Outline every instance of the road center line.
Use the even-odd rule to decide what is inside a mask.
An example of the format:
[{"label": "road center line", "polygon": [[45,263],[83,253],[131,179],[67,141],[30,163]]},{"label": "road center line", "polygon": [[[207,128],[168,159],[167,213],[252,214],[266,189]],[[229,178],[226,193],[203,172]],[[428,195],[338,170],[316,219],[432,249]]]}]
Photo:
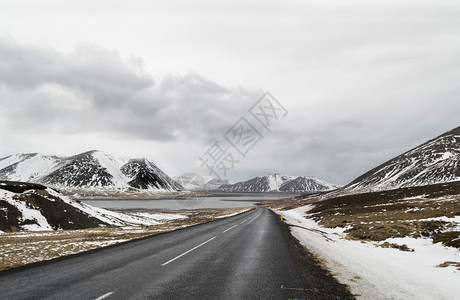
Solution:
[{"label": "road center line", "polygon": [[258,213],[258,214],[252,217],[254,219],[261,215],[261,213]]},{"label": "road center line", "polygon": [[248,219],[244,220],[241,222],[239,223],[241,224],[245,223],[247,220]]},{"label": "road center line", "polygon": [[224,233],[239,225],[240,224],[237,224],[223,231],[222,233]]},{"label": "road center line", "polygon": [[212,238],[202,243],[187,251],[162,264],[162,266],[164,266],[183,256],[200,247],[204,245],[212,240],[216,238],[217,237],[212,237]]},{"label": "road center line", "polygon": [[96,300],[100,300],[104,299],[113,294],[113,292],[109,292],[95,299]]}]

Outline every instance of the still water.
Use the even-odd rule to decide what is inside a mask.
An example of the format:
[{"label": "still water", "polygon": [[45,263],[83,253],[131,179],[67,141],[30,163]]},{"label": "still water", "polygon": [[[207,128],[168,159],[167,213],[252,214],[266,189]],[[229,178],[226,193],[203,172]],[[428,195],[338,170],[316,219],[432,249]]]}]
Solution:
[{"label": "still water", "polygon": [[126,200],[122,199],[110,200],[83,200],[81,201],[93,206],[111,209],[167,209],[172,210],[191,209],[214,208],[234,208],[251,206],[265,200],[277,200],[296,196],[298,194],[286,193],[227,193],[202,197],[198,196],[182,197],[175,197],[158,199]]}]

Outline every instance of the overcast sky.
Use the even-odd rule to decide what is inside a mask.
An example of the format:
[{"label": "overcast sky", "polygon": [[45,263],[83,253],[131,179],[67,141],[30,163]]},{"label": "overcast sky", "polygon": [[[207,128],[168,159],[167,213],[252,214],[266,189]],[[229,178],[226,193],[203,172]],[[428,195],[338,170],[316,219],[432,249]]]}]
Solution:
[{"label": "overcast sky", "polygon": [[[121,157],[147,157],[171,176],[191,171],[207,174],[199,159],[243,116],[263,137],[243,156],[227,147],[238,161],[226,175],[232,182],[274,172],[295,175],[317,176],[334,183],[346,184],[369,169],[460,124],[460,1],[341,1],[237,1],[153,1],[147,0],[111,1],[43,1],[1,0],[0,6],[0,157],[18,153],[40,152],[67,155],[98,149]],[[287,115],[273,119],[268,132],[247,112],[266,91],[270,92],[287,111]]]}]

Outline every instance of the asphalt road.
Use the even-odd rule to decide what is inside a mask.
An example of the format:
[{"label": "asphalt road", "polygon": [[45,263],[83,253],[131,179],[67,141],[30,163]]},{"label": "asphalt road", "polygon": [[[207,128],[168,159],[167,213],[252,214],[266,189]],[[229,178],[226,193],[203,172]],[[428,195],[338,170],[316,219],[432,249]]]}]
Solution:
[{"label": "asphalt road", "polygon": [[286,226],[269,210],[260,208],[236,216],[100,250],[16,271],[0,272],[0,299],[293,299],[347,299],[352,297],[343,286],[339,284],[315,263],[309,254],[304,251],[289,234]]}]

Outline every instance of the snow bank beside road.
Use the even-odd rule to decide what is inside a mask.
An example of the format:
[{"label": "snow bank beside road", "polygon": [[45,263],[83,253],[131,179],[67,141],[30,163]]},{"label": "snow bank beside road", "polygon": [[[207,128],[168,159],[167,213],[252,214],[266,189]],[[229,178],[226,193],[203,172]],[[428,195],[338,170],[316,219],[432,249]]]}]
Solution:
[{"label": "snow bank beside road", "polygon": [[277,211],[278,214],[282,213],[287,224],[292,225],[291,232],[302,244],[324,261],[327,267],[340,282],[350,286],[352,293],[363,299],[457,299],[460,294],[460,271],[453,266],[442,268],[438,265],[448,262],[460,262],[460,250],[444,246],[440,243],[433,244],[431,239],[392,238],[385,241],[390,243],[405,244],[410,248],[414,249],[414,252],[406,252],[391,248],[382,248],[375,242],[364,242],[345,239],[344,228],[325,228],[318,225],[314,220],[306,218],[306,214],[312,206],[306,206],[287,211]]}]

